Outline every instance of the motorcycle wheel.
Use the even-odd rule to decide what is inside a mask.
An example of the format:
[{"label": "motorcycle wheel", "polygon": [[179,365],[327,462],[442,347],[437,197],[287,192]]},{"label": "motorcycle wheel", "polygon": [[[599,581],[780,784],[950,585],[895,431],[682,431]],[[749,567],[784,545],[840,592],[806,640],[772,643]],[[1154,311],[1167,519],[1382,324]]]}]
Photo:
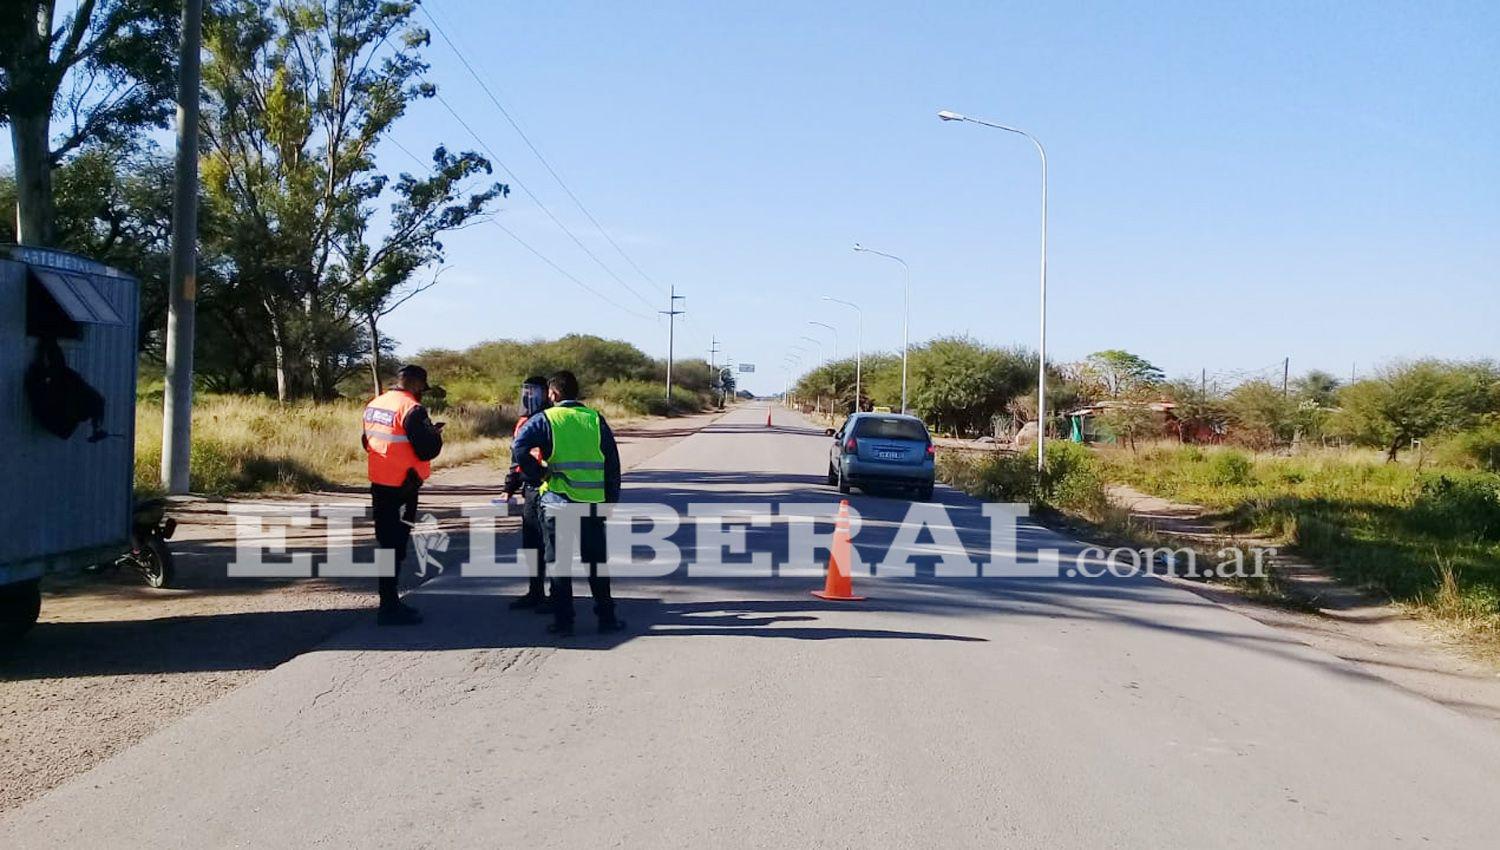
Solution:
[{"label": "motorcycle wheel", "polygon": [[175,572],[172,555],[164,539],[155,534],[151,534],[146,539],[140,552],[134,556],[136,566],[148,586],[155,588],[169,587],[173,580]]}]

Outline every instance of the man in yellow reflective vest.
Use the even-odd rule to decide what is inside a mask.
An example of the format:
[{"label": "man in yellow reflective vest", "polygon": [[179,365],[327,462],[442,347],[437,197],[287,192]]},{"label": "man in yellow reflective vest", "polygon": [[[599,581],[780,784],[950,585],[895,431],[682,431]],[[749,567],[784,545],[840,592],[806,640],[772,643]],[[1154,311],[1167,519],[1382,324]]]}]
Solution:
[{"label": "man in yellow reflective vest", "polygon": [[367,469],[371,490],[377,547],[392,549],[395,554],[395,575],[378,578],[379,605],[377,621],[380,625],[412,625],[422,621],[416,609],[399,600],[399,576],[416,516],[419,489],[431,472],[430,462],[441,452],[443,423],[433,424],[420,402],[428,386],[426,371],[419,366],[407,365],[400,370],[395,384],[391,389],[369,402],[364,411],[362,445],[367,453]]},{"label": "man in yellow reflective vest", "polygon": [[[612,433],[602,415],[579,402],[578,379],[569,371],[560,371],[548,380],[548,397],[553,405],[530,419],[513,440],[512,463],[518,466],[526,480],[539,483],[539,501],[543,511],[544,559],[550,566],[554,622],[548,627],[550,632],[563,636],[573,635],[572,577],[567,565],[555,565],[557,550],[557,518],[547,506],[572,502],[594,505],[619,501],[621,471],[618,450]],[[589,583],[601,633],[623,630],[625,623],[616,615],[607,569],[601,574],[599,567],[606,559],[603,517],[584,517],[578,541],[580,560],[589,565]],[[545,469],[531,452],[539,448]]]}]

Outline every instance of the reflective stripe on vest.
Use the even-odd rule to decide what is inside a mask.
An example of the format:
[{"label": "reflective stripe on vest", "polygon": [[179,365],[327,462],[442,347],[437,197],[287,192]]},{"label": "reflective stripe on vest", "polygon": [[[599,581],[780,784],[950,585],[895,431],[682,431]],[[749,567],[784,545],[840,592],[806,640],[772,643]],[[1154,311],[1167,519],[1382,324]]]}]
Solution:
[{"label": "reflective stripe on vest", "polygon": [[405,432],[404,423],[411,412],[420,405],[412,394],[402,390],[391,390],[372,400],[364,410],[363,427],[367,445],[367,474],[372,483],[387,486],[403,486],[410,471],[415,471],[420,480],[426,480],[431,474],[431,463],[418,459]]},{"label": "reflective stripe on vest", "polygon": [[552,432],[552,450],[548,458],[548,476],[541,489],[545,492],[554,492],[575,502],[602,503],[605,499],[605,460],[602,448],[602,431],[599,414],[592,409],[579,405],[556,405],[544,411]]}]

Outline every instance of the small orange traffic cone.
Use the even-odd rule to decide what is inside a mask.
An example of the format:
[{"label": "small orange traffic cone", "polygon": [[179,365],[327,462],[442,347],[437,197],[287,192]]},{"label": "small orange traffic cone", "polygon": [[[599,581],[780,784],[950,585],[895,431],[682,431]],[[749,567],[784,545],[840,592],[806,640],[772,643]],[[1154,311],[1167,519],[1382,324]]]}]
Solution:
[{"label": "small orange traffic cone", "polygon": [[772,420],[772,412],[770,407],[768,405],[767,412],[766,423],[766,427],[769,428],[773,427]]},{"label": "small orange traffic cone", "polygon": [[837,601],[862,601],[867,597],[852,595],[852,574],[853,550],[850,535],[849,500],[842,500],[839,508],[825,581],[825,588],[820,591],[812,591],[812,595],[826,600]]}]

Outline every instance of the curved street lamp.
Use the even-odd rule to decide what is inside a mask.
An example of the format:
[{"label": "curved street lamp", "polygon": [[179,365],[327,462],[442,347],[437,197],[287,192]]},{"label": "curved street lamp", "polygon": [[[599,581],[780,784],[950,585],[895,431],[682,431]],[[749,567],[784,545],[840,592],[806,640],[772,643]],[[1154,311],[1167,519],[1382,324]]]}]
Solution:
[{"label": "curved street lamp", "polygon": [[822,345],[821,341],[814,337],[806,335],[804,335],[800,338],[812,343],[817,347],[818,353],[818,365],[822,365],[825,361]]},{"label": "curved street lamp", "polygon": [[822,300],[846,306],[855,310],[857,319],[856,336],[856,371],[855,404],[856,411],[861,410],[862,398],[861,392],[862,364],[862,310],[858,305],[852,302],[824,295]]},{"label": "curved street lamp", "polygon": [[1001,130],[1026,137],[1035,146],[1041,161],[1040,321],[1038,382],[1038,417],[1037,468],[1039,472],[1045,470],[1045,389],[1046,367],[1047,243],[1047,164],[1045,150],[1039,140],[1024,130],[983,119],[969,117],[952,111],[944,110],[937,113],[940,120],[966,122]]},{"label": "curved street lamp", "polygon": [[859,243],[854,243],[853,251],[867,253],[893,260],[901,264],[905,272],[903,330],[901,414],[907,413],[908,360],[909,340],[910,286],[910,271],[909,266],[905,260],[895,255],[864,247]]}]

